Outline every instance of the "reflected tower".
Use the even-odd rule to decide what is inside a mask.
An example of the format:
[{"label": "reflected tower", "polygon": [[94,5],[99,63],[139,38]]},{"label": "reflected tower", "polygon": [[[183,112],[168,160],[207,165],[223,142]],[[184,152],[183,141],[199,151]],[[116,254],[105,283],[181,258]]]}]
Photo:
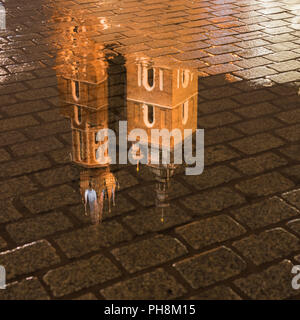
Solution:
[{"label": "reflected tower", "polygon": [[[151,59],[147,57],[134,55],[128,58],[127,67],[127,101],[128,131],[138,128],[144,129],[147,133],[148,141],[140,140],[140,145],[144,143],[148,145],[148,157],[147,166],[155,176],[155,200],[156,206],[161,214],[161,221],[164,222],[164,213],[170,205],[169,200],[169,189],[171,180],[180,164],[176,164],[172,155],[177,147],[182,147],[185,129],[191,129],[191,133],[195,132],[197,128],[198,77],[197,72],[186,65],[179,65],[170,59]],[[168,141],[171,144],[165,145],[165,140],[159,139],[158,145],[152,146],[158,149],[159,159],[162,160],[163,149],[168,148],[171,155],[169,164],[157,164],[152,162],[150,149],[151,143],[151,129],[166,129],[170,132],[175,129],[181,133],[180,140],[174,138]],[[135,154],[140,154],[135,151]]]},{"label": "reflected tower", "polygon": [[105,58],[104,47],[100,44],[90,40],[84,26],[71,26],[65,36],[62,48],[58,53],[56,70],[61,103],[61,113],[70,120],[72,132],[72,161],[81,168],[80,177],[80,191],[86,214],[90,215],[93,223],[101,222],[103,210],[107,207],[109,211],[115,202],[115,194],[117,182],[114,176],[110,171],[110,166],[109,162],[99,158],[108,155],[98,151],[102,144],[106,143],[106,141],[98,142],[97,134],[99,130],[109,128],[108,91],[108,64]]}]

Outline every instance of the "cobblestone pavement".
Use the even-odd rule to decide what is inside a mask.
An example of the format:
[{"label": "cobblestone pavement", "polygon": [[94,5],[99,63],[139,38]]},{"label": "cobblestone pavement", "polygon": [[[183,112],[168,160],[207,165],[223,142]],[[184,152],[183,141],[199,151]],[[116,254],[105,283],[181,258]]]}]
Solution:
[{"label": "cobblestone pavement", "polygon": [[[300,291],[291,289],[292,266],[300,263],[300,187],[300,99],[298,93],[300,82],[300,0],[173,0],[126,0],[22,1],[12,0],[5,3],[7,30],[0,32],[0,191],[0,265],[6,266],[8,287],[0,292],[0,299],[299,299]],[[78,25],[86,30],[93,41],[121,54],[140,53],[155,58],[163,56],[188,63],[199,70],[198,128],[205,128],[205,170],[201,176],[186,176],[181,172],[172,179],[170,190],[171,205],[162,223],[154,204],[154,179],[146,167],[137,172],[134,166],[121,166],[114,171],[121,187],[117,195],[117,205],[110,214],[105,214],[103,223],[93,226],[84,214],[79,191],[79,170],[69,159],[72,141],[70,123],[60,113],[55,65],[57,51],[65,48],[61,38]],[[116,89],[115,104],[123,104]],[[124,82],[121,76],[115,88]]]}]

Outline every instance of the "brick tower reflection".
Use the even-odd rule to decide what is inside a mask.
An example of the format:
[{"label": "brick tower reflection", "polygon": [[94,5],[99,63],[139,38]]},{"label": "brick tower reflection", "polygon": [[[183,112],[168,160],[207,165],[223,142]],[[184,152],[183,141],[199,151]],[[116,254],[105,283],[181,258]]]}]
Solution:
[{"label": "brick tower reflection", "polygon": [[93,223],[98,223],[102,220],[103,210],[111,211],[111,207],[115,204],[115,195],[117,184],[116,178],[110,170],[110,160],[104,161],[100,158],[108,155],[98,152],[100,146],[108,141],[98,142],[97,134],[100,129],[108,128],[109,124],[108,93],[108,64],[104,52],[104,47],[100,44],[90,41],[85,31],[85,27],[78,27],[76,26],[69,29],[65,36],[63,48],[57,55],[57,77],[61,103],[61,111],[64,116],[70,119],[72,131],[72,161],[81,168],[80,177],[80,191],[85,210],[85,214],[90,216]]},{"label": "brick tower reflection", "polygon": [[[156,147],[161,161],[164,148],[169,148],[171,155],[169,164],[154,164],[151,159],[151,154],[149,149],[148,155],[147,166],[155,176],[155,200],[156,206],[161,213],[161,221],[164,222],[164,216],[165,212],[170,205],[169,200],[169,193],[171,180],[176,170],[180,165],[174,163],[174,159],[172,156],[176,147],[182,144],[185,129],[191,129],[192,133],[196,131],[197,127],[198,78],[196,72],[191,69],[186,65],[181,65],[169,59],[152,59],[139,55],[129,56],[127,63],[127,100],[128,132],[136,128],[144,129],[147,133],[147,142],[140,136],[140,144],[147,143],[150,147],[151,129],[168,129],[170,133],[174,129],[179,129],[180,142],[176,139],[171,139],[169,146],[165,144],[164,139],[160,139]],[[133,147],[132,150],[134,154],[133,158],[137,160],[137,167],[139,159],[143,157],[142,152],[142,148],[138,149]]]}]

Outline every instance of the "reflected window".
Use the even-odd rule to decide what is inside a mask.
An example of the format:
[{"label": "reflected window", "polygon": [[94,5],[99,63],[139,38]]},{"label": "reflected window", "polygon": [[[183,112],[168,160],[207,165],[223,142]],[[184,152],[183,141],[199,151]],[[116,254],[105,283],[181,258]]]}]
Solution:
[{"label": "reflected window", "polygon": [[153,123],[154,119],[154,107],[152,105],[148,105],[148,121],[151,125]]},{"label": "reflected window", "polygon": [[75,80],[73,81],[72,82],[72,94],[73,98],[75,101],[79,101],[80,97],[80,85],[79,81]]},{"label": "reflected window", "polygon": [[148,71],[148,83],[150,87],[152,87],[154,83],[154,69],[152,68],[151,67]]},{"label": "reflected window", "polygon": [[81,131],[79,131],[79,140],[80,156],[80,160],[82,161],[86,160],[85,157],[85,155],[83,143],[83,136]]},{"label": "reflected window", "polygon": [[188,70],[183,70],[182,73],[182,77],[181,79],[183,88],[187,88],[189,84],[190,80],[190,71]]},{"label": "reflected window", "polygon": [[189,101],[187,101],[183,103],[182,106],[182,123],[185,125],[187,123],[188,119],[189,105]]},{"label": "reflected window", "polygon": [[150,68],[144,67],[143,70],[143,85],[146,90],[150,92],[151,91],[155,88],[155,72],[154,68]]},{"label": "reflected window", "polygon": [[152,105],[148,105],[144,104],[143,106],[144,122],[147,127],[152,127],[154,125],[155,119],[155,113],[154,106]]},{"label": "reflected window", "polygon": [[82,120],[82,108],[79,106],[75,106],[75,122],[76,120],[77,124],[81,124]]}]

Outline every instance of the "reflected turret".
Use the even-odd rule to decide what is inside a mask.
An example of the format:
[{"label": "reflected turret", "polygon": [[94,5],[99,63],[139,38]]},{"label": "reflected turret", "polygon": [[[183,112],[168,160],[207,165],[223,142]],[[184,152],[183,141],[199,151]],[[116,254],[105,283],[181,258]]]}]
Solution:
[{"label": "reflected turret", "polygon": [[[128,58],[127,65],[127,100],[128,132],[137,128],[141,128],[147,132],[147,141],[143,141],[143,137],[140,137],[139,144],[133,146],[132,150],[134,159],[138,161],[143,157],[143,145],[146,145],[148,149],[147,166],[155,176],[155,201],[158,211],[161,215],[161,221],[164,222],[164,213],[170,207],[169,198],[169,191],[172,177],[174,176],[176,169],[182,165],[177,163],[174,158],[174,153],[176,148],[182,148],[183,140],[187,137],[184,133],[184,129],[190,129],[190,134],[195,133],[197,126],[198,77],[196,71],[192,69],[187,65],[179,65],[170,59],[152,59],[142,56],[135,55]],[[174,129],[178,134],[173,138],[167,134],[161,134],[161,138],[155,143],[151,139],[151,135],[152,129],[156,129],[160,130],[167,129],[170,134]],[[156,164],[151,157],[151,147],[157,150],[160,162]],[[166,148],[170,154],[169,162],[163,164],[162,159]],[[138,151],[138,145],[142,146]],[[139,162],[136,163],[138,168]]]},{"label": "reflected turret", "polygon": [[108,129],[109,125],[109,111],[108,64],[103,46],[90,40],[84,26],[78,27],[74,26],[69,28],[65,36],[63,49],[58,52],[56,70],[61,103],[61,113],[70,120],[72,132],[72,161],[81,167],[80,178],[80,191],[85,210],[85,214],[90,216],[93,223],[98,223],[102,220],[103,210],[111,211],[111,207],[115,204],[115,194],[117,187],[117,182],[114,176],[110,171],[110,165],[109,161],[104,162],[99,157],[106,157],[108,153],[104,154],[99,151],[100,146],[108,141],[99,142],[98,132],[102,129]]},{"label": "reflected turret", "polygon": [[[140,128],[145,130],[150,138],[152,129],[167,129],[171,132],[174,129],[179,129],[183,136],[184,129],[191,129],[195,131],[197,127],[198,80],[197,73],[186,65],[179,65],[169,59],[151,59],[144,56],[133,55],[129,57],[127,63],[127,93],[128,125],[128,130],[130,131],[135,128]],[[173,140],[170,147],[174,147]]]}]

